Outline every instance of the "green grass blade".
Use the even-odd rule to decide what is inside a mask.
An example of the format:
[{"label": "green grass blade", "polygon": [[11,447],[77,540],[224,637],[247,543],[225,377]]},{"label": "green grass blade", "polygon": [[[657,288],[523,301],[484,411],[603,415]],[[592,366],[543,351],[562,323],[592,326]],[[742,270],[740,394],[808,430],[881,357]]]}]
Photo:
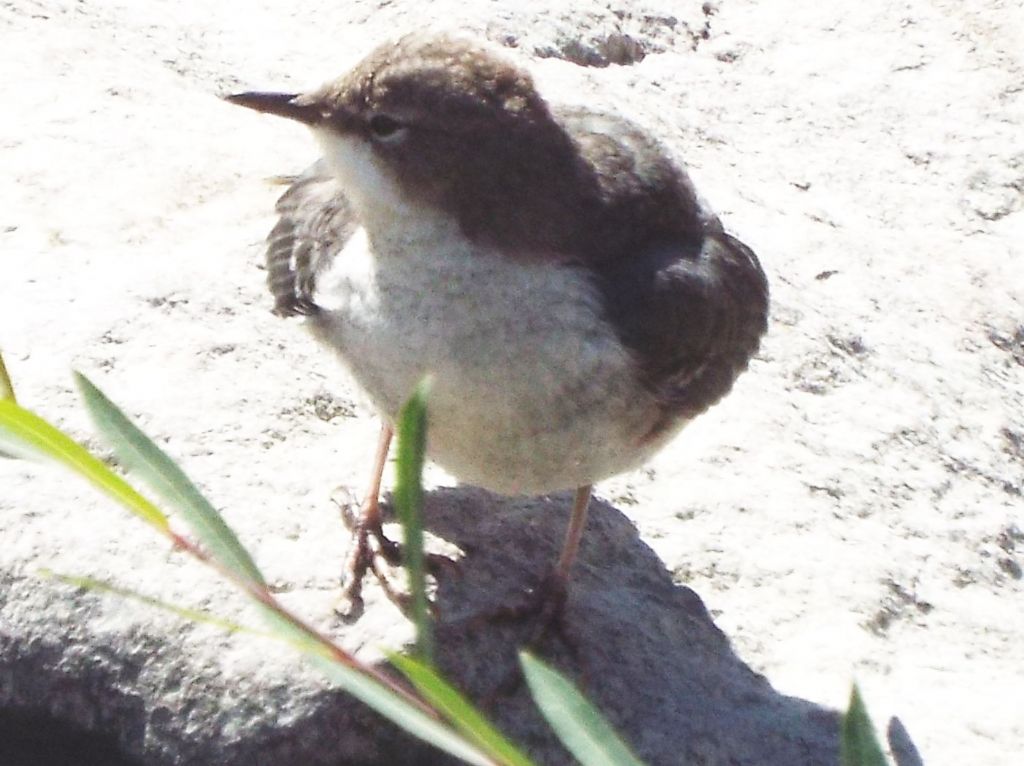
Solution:
[{"label": "green grass blade", "polygon": [[[355,661],[281,610],[266,590],[262,576],[229,527],[176,464],[147,437],[85,376],[74,374],[88,410],[98,428],[111,443],[116,455],[129,469],[138,472],[162,497],[177,507],[218,564],[252,596],[271,626],[270,632],[258,631],[199,610],[174,605],[97,579],[46,572],[42,574],[73,585],[110,593],[166,610],[190,620],[212,624],[230,631],[243,631],[287,642],[304,654],[344,690],[418,738],[473,766],[502,766],[460,732],[402,690]],[[16,403],[0,357],[0,441],[13,455],[49,459],[76,473],[174,540],[167,517],[117,474],[58,429]],[[410,508],[418,509],[422,491],[419,478],[422,469],[425,422],[422,387],[418,392],[421,412],[413,415],[412,470],[405,477],[415,477]],[[422,581],[422,526],[420,522],[420,576]]]},{"label": "green grass blade", "polygon": [[429,380],[424,379],[402,409],[399,417],[397,447],[395,501],[404,536],[403,561],[409,580],[413,618],[416,628],[416,644],[419,657],[432,664],[434,651],[433,631],[428,610],[425,575],[422,512],[422,473],[425,460],[427,403]]},{"label": "green grass blade", "polygon": [[5,399],[16,403],[16,398],[13,386],[3,358],[2,353],[0,353],[0,399]]},{"label": "green grass blade", "polygon": [[314,657],[315,664],[334,681],[346,691],[411,734],[467,763],[479,766],[495,766],[500,763],[492,759],[448,724],[428,714],[399,697],[381,683],[347,666]]},{"label": "green grass blade", "polygon": [[602,715],[575,687],[568,679],[527,652],[520,652],[520,659],[526,680],[534,700],[562,743],[583,766],[643,766]]},{"label": "green grass blade", "polygon": [[842,766],[888,766],[888,762],[880,745],[857,686],[854,684],[851,693],[849,707],[841,722],[840,743],[840,762]]},{"label": "green grass blade", "polygon": [[15,455],[52,460],[86,479],[104,493],[129,509],[139,517],[165,534],[169,534],[169,524],[166,516],[125,481],[99,460],[65,434],[35,414],[18,406],[10,399],[0,399],[0,440]]},{"label": "green grass blade", "polygon": [[128,470],[136,472],[161,498],[178,510],[212,557],[224,567],[245,580],[261,585],[265,584],[263,577],[250,556],[219,514],[179,467],[139,429],[93,384],[82,374],[75,372],[74,376],[86,407],[94,423],[110,444],[115,454]]},{"label": "green grass blade", "polygon": [[115,585],[109,582],[90,577],[64,574],[43,569],[38,572],[43,577],[60,581],[70,585],[92,591],[116,596],[175,614],[185,620],[212,625],[232,633],[238,632],[251,634],[269,638],[276,638],[275,635],[221,618],[207,611],[181,606],[155,598],[134,590]]},{"label": "green grass blade", "polygon": [[326,647],[271,608],[264,606],[268,615],[273,614],[272,632],[260,631],[216,616],[208,612],[180,606],[93,578],[55,573],[43,569],[40,574],[75,586],[113,595],[167,611],[189,620],[207,624],[232,632],[243,632],[288,643],[307,656],[337,685],[412,734],[468,763],[478,766],[494,766],[494,762],[445,724],[423,711],[359,669],[340,664],[334,660]]},{"label": "green grass blade", "polygon": [[[5,365],[2,353],[0,353],[0,400],[8,400],[16,404],[17,402],[13,386]],[[0,458],[16,459],[18,457],[11,452],[0,449]]]},{"label": "green grass blade", "polygon": [[503,766],[457,730],[410,699],[400,694],[352,660],[339,658],[337,650],[268,605],[262,604],[264,615],[271,627],[273,637],[290,644],[303,654],[331,681],[348,693],[412,735],[468,763],[478,766]]},{"label": "green grass blade", "polygon": [[426,662],[393,653],[388,655],[390,661],[414,686],[425,700],[438,711],[467,738],[496,761],[504,766],[534,766],[533,762],[504,737],[461,693],[447,682]]},{"label": "green grass blade", "polygon": [[412,735],[468,763],[478,766],[504,766],[489,757],[485,752],[451,726],[408,697],[402,695],[374,676],[354,659],[339,656],[340,651],[268,604],[260,604],[264,617],[271,627],[271,636],[296,648],[330,680],[342,689]]}]

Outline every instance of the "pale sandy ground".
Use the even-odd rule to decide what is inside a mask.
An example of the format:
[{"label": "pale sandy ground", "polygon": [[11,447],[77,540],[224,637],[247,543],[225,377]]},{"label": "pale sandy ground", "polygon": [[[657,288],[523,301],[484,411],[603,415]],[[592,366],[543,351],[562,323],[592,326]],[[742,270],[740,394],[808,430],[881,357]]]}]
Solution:
[{"label": "pale sandy ground", "polygon": [[[597,98],[653,124],[689,164],[697,183],[731,229],[760,252],[774,288],[774,322],[763,352],[726,402],[694,424],[646,469],[605,482],[599,493],[629,516],[676,577],[700,593],[741,657],[785,693],[840,707],[855,677],[879,722],[898,713],[930,764],[1017,764],[1024,749],[1024,414],[1024,12],[1020,3],[924,0],[890,3],[723,0],[707,19],[710,36],[695,46],[654,17],[636,30],[674,49],[625,68],[583,69],[551,58],[536,68],[542,86],[564,98]],[[390,3],[224,3],[208,8],[147,1],[84,3],[52,1],[0,3],[0,343],[23,402],[90,441],[70,383],[70,367],[86,371],[186,465],[275,576],[326,594],[309,608],[327,608],[342,537],[325,497],[335,483],[361,485],[376,424],[352,387],[294,324],[271,317],[258,266],[275,192],[262,178],[303,168],[314,152],[302,130],[223,105],[214,95],[240,87],[302,87],[339,72],[374,43],[423,16],[478,28],[487,14],[528,42],[549,33],[543,22],[520,28],[503,6],[480,3],[403,7]],[[105,558],[109,539],[152,539],[84,488],[21,464],[0,464],[0,529],[5,567],[28,561],[131,580],[131,572]],[[272,516],[281,536],[246,537]],[[164,587],[170,595],[188,593],[188,579]]]}]

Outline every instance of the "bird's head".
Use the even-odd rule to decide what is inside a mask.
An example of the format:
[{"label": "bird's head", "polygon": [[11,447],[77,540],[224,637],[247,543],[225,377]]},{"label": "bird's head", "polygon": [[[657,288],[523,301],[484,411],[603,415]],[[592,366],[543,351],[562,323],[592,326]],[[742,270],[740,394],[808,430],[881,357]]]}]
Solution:
[{"label": "bird's head", "polygon": [[527,72],[489,44],[450,35],[414,34],[377,48],[349,73],[307,94],[248,92],[226,97],[230,102],[304,123],[313,131],[326,160],[363,217],[382,206],[390,216],[411,204],[427,203],[447,210],[468,230],[503,206],[503,215],[510,216],[508,188],[538,183],[570,166],[574,157],[570,141],[554,120]]}]

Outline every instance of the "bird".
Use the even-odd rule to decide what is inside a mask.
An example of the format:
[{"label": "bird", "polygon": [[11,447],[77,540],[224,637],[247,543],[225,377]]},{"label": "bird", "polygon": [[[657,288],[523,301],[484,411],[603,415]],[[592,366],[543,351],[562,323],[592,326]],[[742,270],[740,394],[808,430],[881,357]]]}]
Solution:
[{"label": "bird", "polygon": [[376,552],[395,554],[397,546],[383,536],[379,497],[396,415],[421,378],[431,375],[426,455],[461,482],[510,496],[576,491],[561,552],[538,592],[547,614],[558,614],[564,606],[595,482],[643,465],[693,419],[725,396],[756,353],[767,329],[770,289],[756,253],[729,233],[696,190],[684,166],[649,132],[621,113],[547,101],[526,67],[497,45],[460,32],[415,32],[378,46],[346,74],[309,93],[250,91],[225,96],[228,102],[306,125],[320,148],[321,158],[295,178],[279,200],[266,251],[267,282],[279,317],[302,316],[316,340],[335,353],[383,418],[374,466],[345,566],[344,595],[362,608],[361,584]]}]

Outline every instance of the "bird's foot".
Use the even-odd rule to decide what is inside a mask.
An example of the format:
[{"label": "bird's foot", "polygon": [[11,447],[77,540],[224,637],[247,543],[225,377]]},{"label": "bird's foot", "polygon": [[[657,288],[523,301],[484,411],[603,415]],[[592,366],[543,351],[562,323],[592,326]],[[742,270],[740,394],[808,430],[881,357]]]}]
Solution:
[{"label": "bird's foot", "polygon": [[535,623],[529,644],[539,643],[553,630],[557,630],[565,626],[565,611],[567,600],[567,583],[552,571],[535,587],[527,591],[524,598],[517,604],[503,605],[475,617],[473,622],[520,622],[529,620]]},{"label": "bird's foot", "polygon": [[[400,574],[394,571],[404,563],[402,546],[385,535],[381,523],[376,498],[358,503],[346,489],[339,489],[331,499],[339,508],[343,522],[352,535],[342,572],[342,587],[336,611],[347,621],[354,621],[361,616],[365,608],[362,592],[363,583],[368,573],[372,572],[387,598],[405,614],[409,613],[411,602],[400,582]],[[435,577],[444,572],[459,573],[458,562],[441,554],[425,553],[426,572]],[[431,609],[436,613],[436,605],[431,604]]]},{"label": "bird's foot", "polygon": [[[501,606],[470,619],[470,627],[480,627],[489,623],[528,623],[532,629],[525,644],[529,648],[537,648],[553,637],[564,647],[572,660],[580,669],[582,686],[587,686],[587,670],[579,640],[570,629],[566,611],[568,591],[566,579],[552,570],[538,585],[527,592],[525,598],[517,604]],[[508,696],[516,692],[524,680],[517,664],[514,669],[505,675],[484,701],[492,706],[499,698]]]},{"label": "bird's foot", "polygon": [[371,571],[380,584],[385,595],[403,611],[407,606],[405,596],[396,586],[393,570],[401,561],[400,546],[385,536],[376,511],[369,512],[368,503],[359,504],[344,493],[335,493],[342,495],[331,499],[338,504],[343,522],[352,535],[342,570],[342,587],[336,611],[348,621],[354,621],[361,616],[365,608],[362,592],[364,578]]}]

